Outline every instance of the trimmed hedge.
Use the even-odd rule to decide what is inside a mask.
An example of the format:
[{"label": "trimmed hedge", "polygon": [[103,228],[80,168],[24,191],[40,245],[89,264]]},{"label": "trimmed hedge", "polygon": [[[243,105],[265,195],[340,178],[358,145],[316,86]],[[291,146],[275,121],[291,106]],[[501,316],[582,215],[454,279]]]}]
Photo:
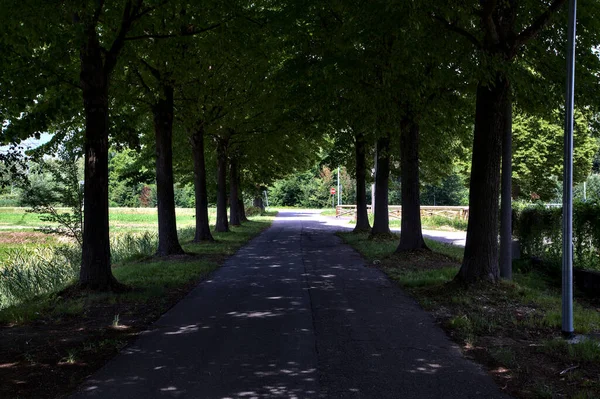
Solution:
[{"label": "trimmed hedge", "polygon": [[[521,251],[524,257],[536,259],[541,261],[550,268],[560,268],[562,253],[562,207],[547,208],[541,205],[527,207],[514,213],[514,234],[520,243]],[[573,205],[573,244],[574,248],[573,261],[575,267],[591,270],[600,270],[600,205],[593,203],[586,203],[580,202]]]}]

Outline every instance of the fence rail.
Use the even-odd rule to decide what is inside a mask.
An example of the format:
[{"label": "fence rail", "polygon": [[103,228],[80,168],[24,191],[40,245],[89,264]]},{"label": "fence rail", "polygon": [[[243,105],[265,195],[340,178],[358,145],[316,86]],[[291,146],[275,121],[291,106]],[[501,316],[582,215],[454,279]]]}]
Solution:
[{"label": "fence rail", "polygon": [[[421,216],[441,216],[449,218],[453,218],[468,219],[469,213],[469,206],[421,206],[420,208]],[[351,216],[356,219],[356,205],[338,205],[336,208],[336,217]],[[402,206],[388,206],[389,217],[399,219],[401,218]],[[370,213],[372,212],[372,208],[369,204],[366,209]]]}]

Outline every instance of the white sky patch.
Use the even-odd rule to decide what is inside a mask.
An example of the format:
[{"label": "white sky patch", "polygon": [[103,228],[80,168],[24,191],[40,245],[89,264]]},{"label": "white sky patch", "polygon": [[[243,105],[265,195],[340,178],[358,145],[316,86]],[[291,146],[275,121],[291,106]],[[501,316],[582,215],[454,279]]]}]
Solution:
[{"label": "white sky patch", "polygon": [[[50,141],[52,137],[52,135],[48,133],[43,133],[40,135],[40,139],[36,139],[32,137],[21,141],[19,146],[23,147],[23,151],[25,151],[36,148]],[[9,150],[11,146],[7,145],[3,146],[0,146],[0,153],[5,153]]]}]

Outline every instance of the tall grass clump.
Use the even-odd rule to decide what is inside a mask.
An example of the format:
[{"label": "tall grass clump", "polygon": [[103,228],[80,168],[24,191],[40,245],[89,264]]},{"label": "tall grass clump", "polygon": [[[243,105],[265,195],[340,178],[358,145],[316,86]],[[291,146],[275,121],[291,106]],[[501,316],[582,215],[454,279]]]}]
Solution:
[{"label": "tall grass clump", "polygon": [[81,261],[81,252],[78,246],[70,245],[62,245],[54,247],[41,247],[33,249],[12,249],[7,251],[4,263],[0,268],[0,309],[20,303],[41,294],[57,291],[65,287],[77,278]]},{"label": "tall grass clump", "polygon": [[155,233],[146,231],[142,233],[127,233],[114,236],[111,240],[111,262],[114,264],[119,263],[137,258],[141,258],[154,255],[158,247],[158,235]]},{"label": "tall grass clump", "polygon": [[[7,250],[4,257],[4,262],[0,267],[0,309],[21,303],[39,295],[58,291],[75,282],[79,273],[81,262],[81,248],[74,244],[66,244],[52,247],[18,248]],[[158,238],[156,233],[146,232],[139,234],[129,233],[115,236],[111,240],[111,260],[113,264],[123,262],[137,258],[152,256],[156,251]]]},{"label": "tall grass clump", "polygon": [[449,217],[437,215],[432,215],[428,216],[422,216],[422,225],[424,226],[436,228],[439,227],[448,227],[452,228],[456,230],[466,231],[468,224],[468,219],[464,219],[457,217]]}]

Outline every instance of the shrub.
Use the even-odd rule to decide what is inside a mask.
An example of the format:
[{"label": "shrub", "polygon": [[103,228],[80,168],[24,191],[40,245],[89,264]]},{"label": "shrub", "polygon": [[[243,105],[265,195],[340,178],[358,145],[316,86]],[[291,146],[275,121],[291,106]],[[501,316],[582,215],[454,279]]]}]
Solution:
[{"label": "shrub", "polygon": [[[520,243],[522,253],[525,257],[534,258],[537,263],[541,260],[546,267],[559,272],[562,254],[562,207],[547,208],[542,205],[533,205],[525,208],[515,213],[514,225],[515,229],[515,234]],[[576,267],[587,269],[600,270],[599,262],[600,258],[600,205],[593,203],[586,203],[580,202],[573,205],[573,241],[574,247],[573,260]]]},{"label": "shrub", "polygon": [[[52,160],[46,160],[42,159],[37,162],[40,173],[37,180],[32,179],[23,191],[23,203],[31,207],[27,212],[38,213],[41,221],[54,223],[40,228],[44,233],[61,235],[74,239],[82,246],[83,228],[83,187],[80,183],[80,170],[79,165],[80,156],[76,153],[63,148],[59,153],[59,157]],[[57,208],[61,205],[70,208],[70,212],[61,211]],[[44,174],[49,175],[44,179]]]},{"label": "shrub", "polygon": [[21,204],[20,203],[19,195],[15,194],[3,194],[5,195],[0,195],[0,207],[17,207]]},{"label": "shrub", "polygon": [[260,216],[262,213],[263,212],[261,208],[252,206],[248,207],[247,207],[245,211],[246,212],[246,216]]}]

